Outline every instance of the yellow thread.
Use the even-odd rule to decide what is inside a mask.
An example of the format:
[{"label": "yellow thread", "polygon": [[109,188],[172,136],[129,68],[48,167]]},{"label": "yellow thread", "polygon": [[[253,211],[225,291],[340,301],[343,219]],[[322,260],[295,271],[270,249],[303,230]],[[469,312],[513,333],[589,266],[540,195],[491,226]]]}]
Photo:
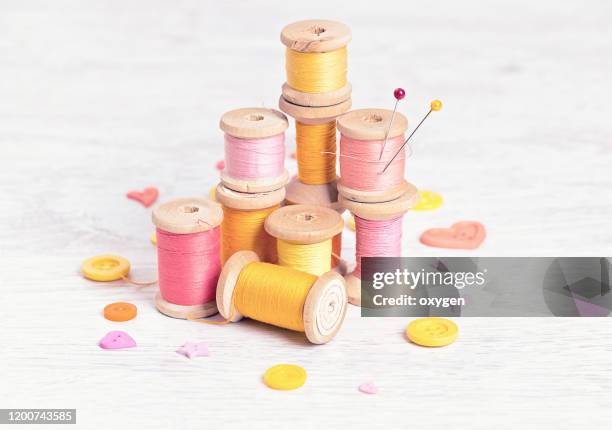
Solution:
[{"label": "yellow thread", "polygon": [[278,258],[278,264],[282,266],[289,267],[304,272],[319,276],[327,272],[331,269],[332,240],[330,239],[318,243],[310,244],[300,244],[290,243],[278,238],[277,242]]},{"label": "yellow thread", "polygon": [[267,216],[272,212],[280,207],[278,204],[272,207],[258,210],[248,211],[235,209],[223,206],[224,217],[221,225],[222,239],[221,257],[223,265],[235,252],[242,250],[252,250],[259,256],[261,260],[269,262],[276,262],[277,259],[275,242],[275,238],[271,237],[264,229],[264,223]]},{"label": "yellow thread", "polygon": [[245,266],[240,273],[233,294],[233,302],[237,311],[244,316],[266,323],[296,331],[304,332],[303,310],[306,298],[312,286],[318,278],[313,275],[289,268],[276,266],[268,263],[252,262]]},{"label": "yellow thread", "polygon": [[296,121],[296,131],[298,174],[299,178],[303,183],[311,185],[318,185],[330,183],[336,179],[336,120],[327,123],[316,125],[307,125]]},{"label": "yellow thread", "polygon": [[337,267],[340,262],[341,251],[342,245],[342,232],[339,233],[332,238],[332,252],[331,267],[335,268],[336,267]]},{"label": "yellow thread", "polygon": [[287,84],[294,89],[306,93],[320,93],[334,91],[339,89],[345,86],[347,82],[347,53],[346,46],[340,49],[323,53],[305,53],[287,49],[286,58]]}]

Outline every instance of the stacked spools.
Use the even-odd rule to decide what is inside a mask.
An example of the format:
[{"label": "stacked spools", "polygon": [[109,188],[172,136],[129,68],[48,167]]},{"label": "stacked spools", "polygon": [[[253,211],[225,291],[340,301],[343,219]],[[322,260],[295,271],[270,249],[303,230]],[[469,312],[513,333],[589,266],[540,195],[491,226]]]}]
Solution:
[{"label": "stacked spools", "polygon": [[361,305],[361,257],[399,257],[401,253],[402,217],[405,212],[416,204],[418,198],[417,189],[404,179],[405,149],[400,149],[404,142],[404,135],[407,128],[407,120],[402,114],[396,113],[391,123],[392,111],[377,109],[362,109],[349,112],[338,119],[338,128],[341,134],[340,147],[340,162],[341,178],[338,187],[341,205],[352,212],[355,218],[356,234],[356,269],[347,276],[348,300],[355,305]]},{"label": "stacked spools", "polygon": [[288,173],[284,166],[285,156],[285,131],[288,126],[287,118],[282,113],[272,109],[256,108],[248,108],[235,110],[225,113],[220,120],[220,128],[224,131],[225,151],[225,168],[221,174],[221,183],[217,186],[216,197],[223,207],[224,217],[221,227],[221,259],[223,264],[236,252],[242,250],[254,251],[262,261],[274,263],[276,259],[276,241],[266,233],[264,226],[265,219],[273,211],[279,207],[285,196],[284,187],[288,179]]},{"label": "stacked spools", "polygon": [[[262,322],[305,333],[312,343],[325,343],[335,336],[344,319],[347,301],[345,280],[330,268],[338,266],[339,243],[338,238],[343,225],[340,215],[334,210],[322,208],[279,208],[284,198],[288,174],[284,167],[285,153],[285,131],[288,125],[286,117],[276,110],[251,108],[231,111],[223,115],[219,124],[225,135],[225,169],[221,175],[221,182],[216,189],[216,199],[222,206],[224,216],[221,226],[220,250],[223,269],[217,287],[217,305],[222,316],[230,321],[236,321],[244,315]],[[293,222],[286,224],[288,213]]]},{"label": "stacked spools", "polygon": [[[306,204],[327,207],[342,213],[344,210],[338,202],[336,163],[337,155],[336,128],[336,118],[351,108],[351,86],[347,78],[347,46],[351,39],[351,31],[347,26],[339,22],[324,20],[306,20],[287,25],[281,32],[281,41],[286,47],[286,82],[283,86],[279,104],[280,109],[295,119],[296,143],[296,155],[298,166],[297,176],[291,179],[286,188],[286,202],[290,204]],[[341,245],[341,231],[334,240],[338,256]],[[346,263],[340,261],[340,267],[344,267]]]},{"label": "stacked spools", "polygon": [[[304,333],[312,343],[326,343],[336,334],[344,319],[347,301],[360,305],[362,257],[392,257],[401,255],[402,215],[417,203],[417,189],[404,179],[406,155],[403,147],[407,121],[402,114],[380,109],[364,109],[348,112],[351,106],[351,86],[347,79],[347,47],[352,35],[347,25],[332,21],[310,20],[289,24],[281,31],[281,40],[286,47],[286,79],[279,102],[280,109],[295,119],[298,174],[290,181],[285,165],[285,132],[288,127],[287,117],[277,110],[260,108],[239,109],[224,113],[219,125],[224,133],[225,167],[216,190],[216,202],[198,198],[178,199],[162,205],[153,212],[153,220],[157,228],[159,280],[160,291],[156,300],[158,310],[172,317],[194,319],[214,314],[218,310],[228,321],[237,321],[243,316]],[[354,215],[356,227],[356,268],[345,280],[346,265],[340,260],[342,221],[341,214],[346,208]],[[336,164],[338,152],[341,176],[337,175]],[[338,145],[337,130],[342,134]]]}]

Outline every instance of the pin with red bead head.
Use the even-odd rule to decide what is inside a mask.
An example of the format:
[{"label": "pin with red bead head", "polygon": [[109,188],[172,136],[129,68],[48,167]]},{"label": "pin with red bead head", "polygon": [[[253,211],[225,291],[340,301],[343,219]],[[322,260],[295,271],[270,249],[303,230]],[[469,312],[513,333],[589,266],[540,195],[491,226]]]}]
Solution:
[{"label": "pin with red bead head", "polygon": [[384,142],[383,143],[379,157],[379,160],[381,160],[387,141],[389,133],[393,123],[394,118],[398,105],[399,101],[405,97],[405,90],[402,88],[396,88],[393,93],[396,100],[390,121],[389,126],[385,134]]},{"label": "pin with red bead head", "polygon": [[383,174],[394,160],[399,154],[406,145],[417,130],[418,130],[421,125],[433,111],[440,111],[442,108],[442,102],[439,100],[435,100],[430,103],[430,109],[428,112],[419,123],[404,142],[402,145],[394,155],[387,163],[383,169],[379,174]]}]

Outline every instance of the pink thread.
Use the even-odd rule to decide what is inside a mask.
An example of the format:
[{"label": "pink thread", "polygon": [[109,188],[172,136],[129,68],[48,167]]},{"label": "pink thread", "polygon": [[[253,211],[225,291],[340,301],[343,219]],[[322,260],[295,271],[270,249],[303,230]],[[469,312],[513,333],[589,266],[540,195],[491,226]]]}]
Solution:
[{"label": "pink thread", "polygon": [[361,257],[399,257],[401,253],[402,221],[402,216],[388,220],[381,220],[373,221],[354,216],[356,229],[356,266],[353,274],[361,280]]},{"label": "pink thread", "polygon": [[272,179],[283,175],[284,171],[285,147],[284,142],[286,134],[282,133],[277,135],[260,139],[239,139],[225,133],[225,162],[226,172],[230,177],[241,180]]},{"label": "pink thread", "polygon": [[220,257],[220,228],[216,227],[207,231],[189,234],[175,234],[156,228],[157,242],[159,282],[160,293],[165,300],[173,304],[189,306],[206,303],[215,299],[216,287],[221,268]]},{"label": "pink thread", "polygon": [[379,160],[381,148],[385,140],[376,140],[368,141],[352,139],[342,135],[340,142],[340,161],[341,184],[352,189],[364,191],[382,191],[398,185],[404,180],[405,154],[405,148],[401,151],[385,172],[381,174],[386,164],[400,148],[404,141],[404,134],[388,139],[381,159]]}]

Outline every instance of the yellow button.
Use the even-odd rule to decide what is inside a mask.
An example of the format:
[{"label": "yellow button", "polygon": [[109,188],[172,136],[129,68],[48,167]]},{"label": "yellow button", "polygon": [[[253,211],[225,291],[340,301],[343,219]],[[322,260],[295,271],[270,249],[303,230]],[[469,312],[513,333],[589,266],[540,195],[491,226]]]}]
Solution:
[{"label": "yellow button", "polygon": [[421,346],[434,347],[439,347],[448,345],[454,342],[458,335],[458,328],[456,324],[448,319],[430,317],[428,318],[420,318],[413,321],[406,327],[406,334],[409,340]]},{"label": "yellow button", "polygon": [[419,191],[419,203],[412,209],[418,211],[424,211],[433,210],[438,208],[443,204],[443,199],[441,195],[437,193],[432,191]]},{"label": "yellow button", "polygon": [[154,231],[151,236],[150,239],[151,243],[156,246],[157,244],[157,240],[156,231]]},{"label": "yellow button", "polygon": [[100,255],[92,257],[84,261],[81,266],[81,270],[84,277],[91,280],[98,281],[113,281],[121,279],[129,274],[130,267],[130,263],[122,257],[108,254],[106,255]]},{"label": "yellow button", "polygon": [[302,367],[295,365],[283,364],[279,364],[268,369],[264,375],[264,382],[268,387],[279,390],[291,390],[296,389],[304,385],[307,377],[307,373]]}]

